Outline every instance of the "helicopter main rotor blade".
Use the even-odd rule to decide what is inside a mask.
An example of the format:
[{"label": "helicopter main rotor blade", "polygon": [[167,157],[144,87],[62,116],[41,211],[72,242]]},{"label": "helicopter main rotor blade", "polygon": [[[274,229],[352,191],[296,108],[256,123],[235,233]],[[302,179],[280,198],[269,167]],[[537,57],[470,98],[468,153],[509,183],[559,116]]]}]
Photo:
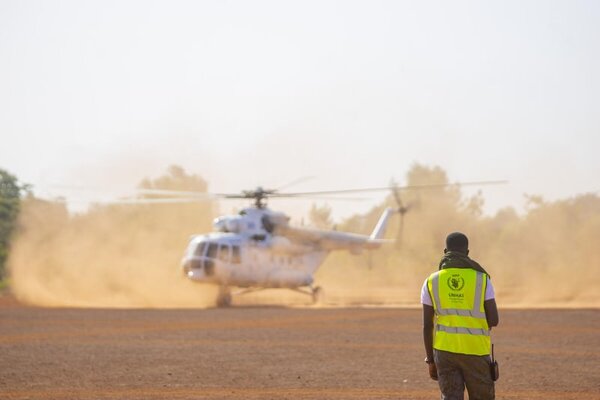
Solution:
[{"label": "helicopter main rotor blade", "polygon": [[243,194],[215,193],[211,193],[191,191],[168,190],[158,189],[137,189],[136,192],[141,195],[158,196],[163,196],[166,198],[172,197],[173,198],[183,197],[186,198],[194,198],[200,200],[208,200],[221,198],[242,199],[252,198],[255,196]]},{"label": "helicopter main rotor blade", "polygon": [[[498,180],[496,181],[484,181],[462,182],[443,184],[429,184],[417,185],[399,186],[395,188],[399,190],[424,189],[430,189],[454,186],[477,186],[490,185],[505,184],[509,182],[505,180]],[[277,196],[282,197],[308,196],[312,195],[354,193],[361,193],[381,191],[386,191],[392,189],[389,185],[385,187],[380,187],[356,189],[351,189],[328,191],[305,192],[291,193],[278,193]]]},{"label": "helicopter main rotor blade", "polygon": [[92,204],[109,205],[116,204],[114,205],[124,204],[124,205],[128,204],[132,205],[139,204],[164,204],[187,203],[196,203],[205,201],[209,201],[212,199],[204,198],[125,198],[127,199],[122,199],[103,201],[95,201],[91,202]]},{"label": "helicopter main rotor blade", "polygon": [[[189,192],[155,189],[144,189],[137,192],[141,194],[168,196],[163,198],[150,198],[146,199],[142,198],[138,200],[157,200],[155,202],[159,202],[158,200],[166,200],[165,203],[170,202],[176,203],[180,199],[187,201],[205,201],[215,199],[229,199],[233,200],[238,199],[251,199],[255,197],[252,193],[244,195],[236,194],[213,194],[197,192]],[[337,200],[360,201],[368,200],[367,198],[351,197],[338,197],[316,196],[309,196],[311,197],[302,196],[302,198],[324,200]],[[274,198],[286,198],[291,196],[284,195],[280,195],[276,193],[272,194],[267,193],[265,197]],[[137,199],[125,200],[128,201],[133,201]],[[179,196],[187,196],[185,197],[177,197]]]},{"label": "helicopter main rotor blade", "polygon": [[321,196],[295,196],[281,195],[276,194],[268,197],[271,199],[277,199],[282,198],[295,199],[318,200],[328,200],[357,201],[364,201],[369,200],[368,198],[354,197],[343,197]]},{"label": "helicopter main rotor blade", "polygon": [[[333,198],[320,197],[324,195],[332,195],[356,193],[365,193],[392,190],[397,198],[399,190],[426,189],[440,188],[454,186],[477,186],[503,184],[508,182],[504,180],[499,180],[495,181],[484,181],[462,182],[443,184],[431,184],[400,186],[393,186],[366,188],[322,191],[287,193],[281,193],[276,190],[264,189],[260,187],[253,191],[244,191],[240,193],[210,193],[190,191],[167,190],[159,189],[137,189],[138,193],[144,195],[164,196],[166,198],[187,198],[191,201],[218,199],[256,199],[279,198],[310,197],[331,200],[343,200],[342,198],[332,197]],[[312,177],[306,177],[293,182],[294,184]],[[350,200],[362,200],[364,199],[351,198]]]},{"label": "helicopter main rotor blade", "polygon": [[276,191],[280,191],[291,186],[293,186],[306,181],[310,180],[315,179],[315,176],[304,176],[306,177],[299,178],[293,181],[279,187],[274,190]]},{"label": "helicopter main rotor blade", "polygon": [[186,197],[211,198],[220,195],[214,194],[202,192],[190,191],[169,190],[159,189],[137,189],[136,192],[142,195],[156,195],[174,197]]}]

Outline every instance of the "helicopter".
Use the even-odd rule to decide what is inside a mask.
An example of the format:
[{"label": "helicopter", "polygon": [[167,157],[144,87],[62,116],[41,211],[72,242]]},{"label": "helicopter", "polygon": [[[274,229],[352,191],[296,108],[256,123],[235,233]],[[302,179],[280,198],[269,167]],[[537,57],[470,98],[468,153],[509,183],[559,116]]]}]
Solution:
[{"label": "helicopter", "polygon": [[[181,259],[181,268],[185,277],[195,282],[214,284],[219,286],[216,302],[217,307],[229,307],[233,297],[267,289],[279,288],[292,290],[310,296],[314,304],[322,300],[323,290],[314,284],[314,274],[331,251],[344,250],[360,255],[363,250],[372,250],[394,241],[384,239],[389,219],[394,213],[401,216],[400,228],[403,226],[403,219],[410,206],[403,205],[399,193],[400,189],[414,188],[391,185],[391,187],[296,193],[284,193],[259,187],[236,194],[212,194],[151,189],[142,191],[147,194],[165,196],[165,202],[176,202],[195,201],[206,196],[230,199],[253,199],[252,206],[244,208],[236,215],[220,216],[213,221],[213,232],[192,235]],[[398,205],[397,209],[389,207],[384,210],[370,235],[294,226],[290,224],[290,217],[281,212],[271,210],[267,205],[267,198],[320,196],[332,194],[369,192],[391,190]],[[423,188],[448,186],[444,184],[416,186]],[[466,183],[467,185],[497,183],[487,181]],[[158,202],[162,200],[155,198],[149,201]],[[239,289],[235,293],[232,288]]]}]

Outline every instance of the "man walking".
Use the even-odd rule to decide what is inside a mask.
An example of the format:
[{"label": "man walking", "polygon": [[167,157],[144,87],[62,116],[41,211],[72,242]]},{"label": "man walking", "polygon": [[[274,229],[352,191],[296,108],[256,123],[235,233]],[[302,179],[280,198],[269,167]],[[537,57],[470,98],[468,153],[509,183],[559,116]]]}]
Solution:
[{"label": "man walking", "polygon": [[491,328],[498,325],[499,320],[493,287],[488,274],[478,263],[468,257],[468,238],[458,231],[447,235],[444,255],[439,266],[439,271],[432,274],[425,280],[421,293],[421,302],[423,306],[423,336],[430,378],[438,381],[442,400],[463,400],[465,385],[471,400],[495,400],[494,383],[490,371]]}]

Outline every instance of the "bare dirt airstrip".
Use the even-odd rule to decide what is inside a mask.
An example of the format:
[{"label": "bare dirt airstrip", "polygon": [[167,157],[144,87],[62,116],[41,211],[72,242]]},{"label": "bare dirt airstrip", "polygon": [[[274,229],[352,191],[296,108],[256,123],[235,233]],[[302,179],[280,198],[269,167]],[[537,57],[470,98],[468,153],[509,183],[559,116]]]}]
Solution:
[{"label": "bare dirt airstrip", "polygon": [[[5,399],[388,399],[438,399],[436,383],[427,378],[421,339],[420,310],[415,308],[318,308],[252,307],[246,306],[223,309],[189,310],[40,308],[24,306],[6,294],[0,297],[0,398]],[[501,367],[501,378],[496,387],[498,399],[600,399],[600,309],[525,310],[505,309],[501,311],[501,325],[493,334]]]}]

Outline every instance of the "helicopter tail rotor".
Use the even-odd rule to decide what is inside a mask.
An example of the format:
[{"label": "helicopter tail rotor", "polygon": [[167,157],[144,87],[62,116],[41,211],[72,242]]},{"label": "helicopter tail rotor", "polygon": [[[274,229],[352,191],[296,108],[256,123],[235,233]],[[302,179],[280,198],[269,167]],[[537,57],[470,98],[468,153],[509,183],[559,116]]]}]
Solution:
[{"label": "helicopter tail rotor", "polygon": [[396,210],[400,216],[399,229],[396,238],[396,244],[397,248],[401,247],[403,233],[404,227],[404,220],[405,214],[414,206],[411,204],[405,205],[402,200],[400,195],[400,191],[398,185],[392,182],[391,187],[392,193],[398,207]]}]

